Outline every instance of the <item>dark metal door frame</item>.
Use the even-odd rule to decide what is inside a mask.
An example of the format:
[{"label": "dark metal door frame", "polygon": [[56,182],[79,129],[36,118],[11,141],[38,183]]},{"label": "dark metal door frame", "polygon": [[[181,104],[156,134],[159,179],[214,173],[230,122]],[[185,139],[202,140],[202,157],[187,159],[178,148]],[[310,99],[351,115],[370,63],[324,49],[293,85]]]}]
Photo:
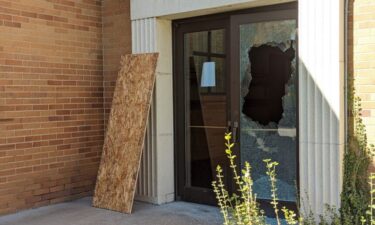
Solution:
[{"label": "dark metal door frame", "polygon": [[[229,20],[221,15],[210,19],[176,22],[173,23],[174,33],[173,31],[174,37],[173,39],[174,43],[174,80],[174,129],[175,133],[174,137],[175,145],[175,160],[176,182],[176,200],[185,200],[209,204],[216,205],[216,200],[214,194],[202,188],[194,187],[185,187],[186,179],[185,166],[185,139],[186,135],[185,128],[186,124],[185,123],[185,90],[184,67],[184,34],[188,33],[220,29],[225,29],[225,50],[227,53],[230,36],[229,33]],[[228,53],[224,63],[229,64],[229,55]],[[227,66],[226,71],[227,81],[229,78],[229,69]],[[228,89],[226,93],[230,93]],[[229,111],[229,107],[228,105],[227,111]],[[227,89],[230,87],[227,84]]]},{"label": "dark metal door frame", "polygon": [[[228,121],[230,121],[232,127],[234,121],[239,121],[239,96],[231,91],[239,88],[234,86],[239,84],[239,77],[234,75],[239,73],[239,43],[235,43],[239,38],[238,25],[244,23],[289,19],[297,19],[297,2],[290,3],[256,8],[225,13],[179,20],[173,21],[173,79],[174,101],[174,132],[175,166],[175,180],[176,200],[189,200],[201,203],[212,203],[212,197],[207,193],[199,194],[200,190],[185,190],[184,185],[186,180],[185,173],[185,104],[185,95],[184,91],[185,87],[184,78],[184,54],[183,50],[184,38],[185,33],[211,30],[218,29],[226,29],[225,43],[226,47],[226,61],[227,82],[231,84],[226,86],[230,99],[228,103]],[[291,208],[296,208],[295,204],[290,204],[290,202],[281,202],[282,205],[286,205]],[[299,170],[297,162],[297,187],[299,187]],[[235,150],[239,157],[239,145]],[[299,156],[298,144],[297,145],[297,160]],[[297,122],[297,143],[298,143],[298,124]],[[233,186],[228,188],[233,191]],[[298,121],[298,109],[297,111],[297,121]],[[298,70],[298,60],[297,62],[297,72]],[[297,94],[298,92],[298,84],[297,86]],[[298,104],[298,96],[297,98],[297,106]],[[237,160],[240,160],[238,156]]]}]

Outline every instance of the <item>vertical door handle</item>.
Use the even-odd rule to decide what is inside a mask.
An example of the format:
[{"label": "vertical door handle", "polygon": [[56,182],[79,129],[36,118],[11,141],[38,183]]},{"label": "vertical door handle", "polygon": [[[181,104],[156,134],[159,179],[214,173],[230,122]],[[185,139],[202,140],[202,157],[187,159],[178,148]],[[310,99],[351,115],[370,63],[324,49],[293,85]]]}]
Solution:
[{"label": "vertical door handle", "polygon": [[232,122],[230,121],[228,121],[228,125],[226,131],[226,133],[232,133],[232,142],[235,143],[238,141],[237,133],[238,131],[239,123],[237,121],[233,122],[233,126],[232,127]]},{"label": "vertical door handle", "polygon": [[231,121],[229,121],[228,120],[227,125],[226,133],[228,133],[232,132]]},{"label": "vertical door handle", "polygon": [[234,143],[236,143],[238,139],[237,137],[237,133],[239,125],[237,121],[236,120],[233,124],[232,132],[233,142]]}]

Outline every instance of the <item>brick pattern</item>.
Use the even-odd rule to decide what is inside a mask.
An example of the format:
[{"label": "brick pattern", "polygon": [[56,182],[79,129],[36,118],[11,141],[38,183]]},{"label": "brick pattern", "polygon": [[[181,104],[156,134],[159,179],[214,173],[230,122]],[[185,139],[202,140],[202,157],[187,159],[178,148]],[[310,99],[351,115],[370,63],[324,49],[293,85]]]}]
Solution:
[{"label": "brick pattern", "polygon": [[111,106],[115,84],[120,66],[121,55],[123,55],[131,53],[131,33],[130,10],[130,0],[115,1],[111,0],[103,0],[103,52],[104,62],[103,66],[104,84],[104,95],[105,123],[107,124]]},{"label": "brick pattern", "polygon": [[28,208],[36,207],[73,199],[91,194],[94,186],[103,143],[104,123],[103,101],[102,18],[101,14],[102,0],[0,0],[0,215]]},{"label": "brick pattern", "polygon": [[375,144],[375,1],[371,0],[352,0],[350,14],[351,21],[349,25],[350,30],[349,34],[350,40],[349,53],[352,57],[350,62],[352,73],[355,79],[355,85],[357,94],[361,97],[363,110],[362,115],[364,123],[365,123],[368,136],[369,143]]}]

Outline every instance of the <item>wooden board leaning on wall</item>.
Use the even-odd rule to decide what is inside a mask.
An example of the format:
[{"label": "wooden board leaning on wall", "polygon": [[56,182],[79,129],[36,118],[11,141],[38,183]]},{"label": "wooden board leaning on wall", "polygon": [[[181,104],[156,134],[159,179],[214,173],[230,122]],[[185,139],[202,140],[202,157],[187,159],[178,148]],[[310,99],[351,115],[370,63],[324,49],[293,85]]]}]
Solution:
[{"label": "wooden board leaning on wall", "polygon": [[104,143],[102,156],[97,179],[93,202],[93,207],[108,209],[125,213],[131,213],[143,146],[145,135],[147,122],[155,80],[155,73],[158,57],[157,53],[148,54],[128,55],[121,58],[121,68],[117,79],[107,131]]}]

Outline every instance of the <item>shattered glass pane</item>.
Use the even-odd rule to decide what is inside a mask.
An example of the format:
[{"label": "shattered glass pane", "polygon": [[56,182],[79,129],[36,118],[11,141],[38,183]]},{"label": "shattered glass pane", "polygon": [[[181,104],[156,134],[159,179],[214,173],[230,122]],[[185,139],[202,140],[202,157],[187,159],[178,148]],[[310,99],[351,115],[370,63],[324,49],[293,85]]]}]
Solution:
[{"label": "shattered glass pane", "polygon": [[277,21],[246,24],[240,26],[240,57],[241,97],[240,102],[241,110],[241,159],[243,164],[246,160],[251,164],[254,183],[254,189],[259,199],[271,199],[270,186],[263,159],[271,159],[280,163],[277,169],[277,179],[278,196],[280,200],[289,201],[296,201],[296,170],[297,166],[296,151],[297,144],[296,139],[296,128],[297,98],[296,88],[297,76],[296,72],[295,45],[293,36],[296,26],[296,20]]}]

